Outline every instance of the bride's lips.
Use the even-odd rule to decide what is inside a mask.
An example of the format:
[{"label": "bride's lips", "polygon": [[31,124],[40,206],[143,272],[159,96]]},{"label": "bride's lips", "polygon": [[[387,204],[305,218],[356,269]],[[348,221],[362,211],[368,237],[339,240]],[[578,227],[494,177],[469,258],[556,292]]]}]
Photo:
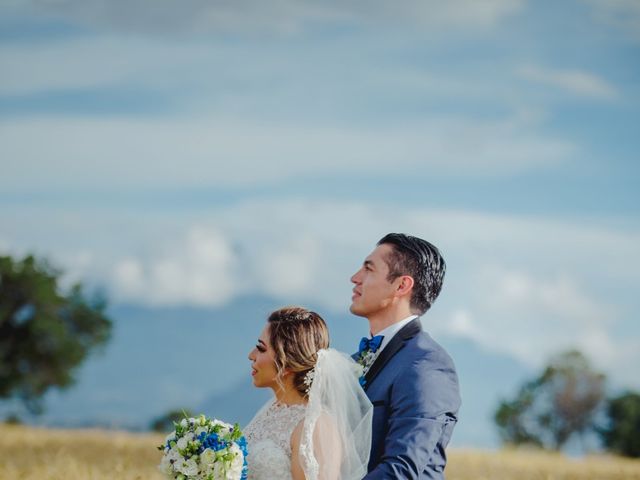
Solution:
[{"label": "bride's lips", "polygon": [[251,375],[254,376],[256,375],[257,371],[257,370],[252,368]]}]

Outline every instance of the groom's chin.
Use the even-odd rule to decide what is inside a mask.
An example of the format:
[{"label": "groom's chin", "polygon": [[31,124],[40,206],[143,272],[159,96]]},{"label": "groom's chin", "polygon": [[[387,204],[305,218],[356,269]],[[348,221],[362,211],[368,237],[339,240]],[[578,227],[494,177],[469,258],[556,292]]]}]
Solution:
[{"label": "groom's chin", "polygon": [[351,313],[357,316],[364,316],[362,312],[353,304],[350,305],[349,309]]}]

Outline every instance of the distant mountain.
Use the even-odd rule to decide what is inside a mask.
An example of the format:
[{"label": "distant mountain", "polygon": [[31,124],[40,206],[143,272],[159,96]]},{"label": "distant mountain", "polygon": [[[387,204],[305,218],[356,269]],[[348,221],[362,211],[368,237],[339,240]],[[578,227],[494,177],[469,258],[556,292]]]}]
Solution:
[{"label": "distant mountain", "polygon": [[[459,373],[463,405],[459,414],[460,419],[454,433],[453,444],[457,446],[470,446],[488,448],[498,446],[498,440],[492,422],[492,416],[499,399],[512,394],[516,389],[519,379],[524,378],[528,372],[520,365],[509,358],[491,354],[484,352],[471,342],[447,339],[442,343],[454,359]],[[247,377],[228,391],[213,395],[200,404],[195,410],[231,422],[238,422],[242,425],[246,425],[255,413],[271,395],[271,390],[255,388]]]},{"label": "distant mountain", "polygon": [[[189,307],[151,308],[133,305],[122,305],[110,308],[108,313],[114,321],[114,330],[111,340],[104,350],[91,356],[80,368],[76,385],[67,391],[52,391],[45,398],[46,413],[39,417],[27,417],[28,421],[44,425],[73,426],[92,424],[109,425],[115,428],[145,428],[153,418],[173,408],[194,408],[213,394],[226,391],[244,378],[250,378],[250,363],[247,357],[262,329],[268,313],[278,306],[275,301],[260,297],[243,298],[221,308],[197,308]],[[0,412],[10,410],[6,403]]]},{"label": "distant mountain", "polygon": [[[245,425],[270,395],[269,391],[254,388],[251,383],[250,366],[247,356],[265,323],[268,314],[281,304],[269,298],[247,297],[220,308],[150,308],[130,305],[111,308],[109,313],[114,320],[114,331],[112,340],[102,353],[92,356],[79,370],[77,385],[65,392],[51,392],[45,399],[46,413],[40,417],[26,417],[30,423],[61,426],[78,426],[97,425],[115,428],[145,429],[152,419],[174,408],[187,408],[229,421]],[[490,447],[497,444],[491,417],[499,398],[512,393],[520,382],[530,374],[526,368],[513,359],[485,351],[470,341],[448,337],[436,338],[450,353],[458,368],[463,398],[463,405],[453,441],[458,446]],[[332,336],[332,346],[349,353],[356,348],[359,339],[367,330],[365,320],[348,314],[340,315],[329,313],[325,315]],[[0,415],[15,410],[9,402],[0,404]]]},{"label": "distant mountain", "polygon": [[209,416],[214,417],[230,423],[237,422],[243,426],[247,425],[257,411],[268,399],[272,397],[272,393],[271,389],[257,388],[252,384],[251,379],[247,379],[226,392],[214,395],[207,399],[198,406],[195,411],[203,413]]}]

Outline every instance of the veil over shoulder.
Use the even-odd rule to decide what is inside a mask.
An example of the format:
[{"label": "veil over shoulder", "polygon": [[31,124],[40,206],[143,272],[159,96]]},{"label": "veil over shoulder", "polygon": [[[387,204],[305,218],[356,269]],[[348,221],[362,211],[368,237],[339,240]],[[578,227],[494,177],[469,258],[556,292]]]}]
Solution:
[{"label": "veil over shoulder", "polygon": [[360,366],[348,355],[333,349],[323,349],[318,352],[318,357],[313,375],[300,443],[300,460],[307,480],[360,480],[366,475],[371,443],[373,406],[358,382]]}]

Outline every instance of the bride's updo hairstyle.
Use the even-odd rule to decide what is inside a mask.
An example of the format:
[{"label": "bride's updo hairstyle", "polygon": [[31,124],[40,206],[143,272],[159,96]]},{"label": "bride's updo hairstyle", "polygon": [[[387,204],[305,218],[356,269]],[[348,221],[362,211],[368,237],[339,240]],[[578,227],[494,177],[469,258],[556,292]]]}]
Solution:
[{"label": "bride's updo hairstyle", "polygon": [[304,382],[305,376],[315,366],[318,350],[329,348],[329,336],[327,327],[323,319],[316,313],[301,307],[291,306],[275,310],[268,318],[270,342],[274,352],[276,370],[278,371],[278,379],[283,375],[285,369],[293,373],[293,385],[302,396],[306,396],[306,391],[308,387]]}]

